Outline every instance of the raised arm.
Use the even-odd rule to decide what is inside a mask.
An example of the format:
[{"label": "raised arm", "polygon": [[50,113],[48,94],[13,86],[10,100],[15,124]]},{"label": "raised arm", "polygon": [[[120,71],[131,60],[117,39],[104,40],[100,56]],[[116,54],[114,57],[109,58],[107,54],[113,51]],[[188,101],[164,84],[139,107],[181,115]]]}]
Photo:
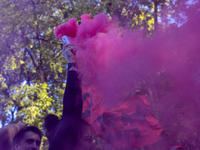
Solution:
[{"label": "raised arm", "polygon": [[[76,67],[72,66],[68,71],[67,82],[63,99],[63,115],[58,127],[58,128],[50,144],[49,150],[74,150],[78,139],[80,127],[81,118],[82,110],[82,97],[81,84],[81,80],[79,76],[79,74],[76,70]],[[64,45],[63,52],[63,54],[68,61],[68,63],[75,63],[75,58],[74,60],[75,55],[74,48],[73,46],[68,44],[69,45]]]},{"label": "raised arm", "polygon": [[1,128],[0,131],[0,150],[12,150],[13,144],[13,139],[16,134],[22,129],[24,129],[26,125],[23,123],[18,123],[16,124],[10,124]]}]

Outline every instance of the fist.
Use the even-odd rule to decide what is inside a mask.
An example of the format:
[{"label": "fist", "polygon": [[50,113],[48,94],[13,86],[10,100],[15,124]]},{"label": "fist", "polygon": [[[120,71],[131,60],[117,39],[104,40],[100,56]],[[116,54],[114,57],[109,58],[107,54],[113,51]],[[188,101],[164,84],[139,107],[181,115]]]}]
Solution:
[{"label": "fist", "polygon": [[70,63],[75,63],[75,58],[76,50],[74,45],[70,44],[66,44],[64,43],[62,51],[63,52],[63,56],[65,57],[69,64]]},{"label": "fist", "polygon": [[27,126],[25,123],[17,123],[16,125],[18,126],[20,130],[25,129],[26,125]]}]

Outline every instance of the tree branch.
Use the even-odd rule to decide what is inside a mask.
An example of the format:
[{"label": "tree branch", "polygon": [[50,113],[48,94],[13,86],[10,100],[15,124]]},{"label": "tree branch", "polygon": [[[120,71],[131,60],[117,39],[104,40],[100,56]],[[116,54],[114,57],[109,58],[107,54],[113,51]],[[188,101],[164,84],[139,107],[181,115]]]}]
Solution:
[{"label": "tree branch", "polygon": [[25,48],[25,49],[28,53],[31,58],[32,61],[35,68],[37,68],[37,66],[34,60],[33,56],[29,50],[27,49],[29,48]]}]

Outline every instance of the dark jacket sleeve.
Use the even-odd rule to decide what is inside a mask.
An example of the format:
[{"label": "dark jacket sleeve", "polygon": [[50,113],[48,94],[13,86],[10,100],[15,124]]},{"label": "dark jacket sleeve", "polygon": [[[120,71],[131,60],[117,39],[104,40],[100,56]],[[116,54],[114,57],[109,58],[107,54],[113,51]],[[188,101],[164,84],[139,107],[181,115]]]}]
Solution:
[{"label": "dark jacket sleeve", "polygon": [[50,150],[74,150],[75,147],[78,139],[81,119],[82,109],[82,99],[81,80],[77,72],[75,71],[69,71],[68,73],[67,82],[64,95],[63,102],[63,115],[61,120],[58,126],[58,128],[50,144],[49,149]]}]

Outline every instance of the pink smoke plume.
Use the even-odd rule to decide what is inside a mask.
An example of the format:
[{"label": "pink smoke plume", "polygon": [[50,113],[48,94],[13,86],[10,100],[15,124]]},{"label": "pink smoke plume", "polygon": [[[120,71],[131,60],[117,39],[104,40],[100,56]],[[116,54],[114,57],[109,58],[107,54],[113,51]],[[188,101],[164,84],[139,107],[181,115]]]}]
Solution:
[{"label": "pink smoke plume", "polygon": [[[77,62],[81,73],[84,75],[83,80],[87,85],[96,87],[96,91],[98,91],[104,95],[104,101],[102,101],[102,105],[109,107],[114,107],[117,103],[126,99],[135,92],[139,85],[144,84],[149,91],[149,97],[151,108],[159,111],[155,112],[159,119],[160,123],[164,125],[165,130],[169,132],[169,136],[175,136],[180,134],[180,141],[184,139],[181,137],[188,137],[188,143],[193,143],[189,139],[193,137],[187,132],[188,128],[193,131],[199,134],[198,126],[200,123],[196,118],[198,118],[200,103],[200,30],[199,26],[200,22],[200,14],[194,11],[194,7],[190,7],[185,14],[189,16],[187,22],[180,27],[177,27],[172,25],[164,30],[161,29],[149,38],[144,38],[141,31],[132,32],[131,30],[118,27],[116,20],[109,19],[108,15],[102,14],[94,16],[94,19],[90,19],[88,14],[81,17],[81,23],[77,28],[76,24],[77,33],[72,35],[71,43],[75,45],[77,49]],[[172,124],[179,124],[180,128],[175,128]],[[182,119],[178,115],[182,112]],[[60,38],[63,34],[57,35]],[[179,144],[172,141],[173,144]]]},{"label": "pink smoke plume", "polygon": [[57,39],[62,40],[62,37],[65,35],[69,37],[70,37],[74,38],[76,35],[76,34],[78,27],[78,23],[77,25],[76,20],[75,18],[71,18],[68,23],[63,23],[65,24],[59,25],[59,26],[55,28],[55,34],[56,38],[59,38]]}]

